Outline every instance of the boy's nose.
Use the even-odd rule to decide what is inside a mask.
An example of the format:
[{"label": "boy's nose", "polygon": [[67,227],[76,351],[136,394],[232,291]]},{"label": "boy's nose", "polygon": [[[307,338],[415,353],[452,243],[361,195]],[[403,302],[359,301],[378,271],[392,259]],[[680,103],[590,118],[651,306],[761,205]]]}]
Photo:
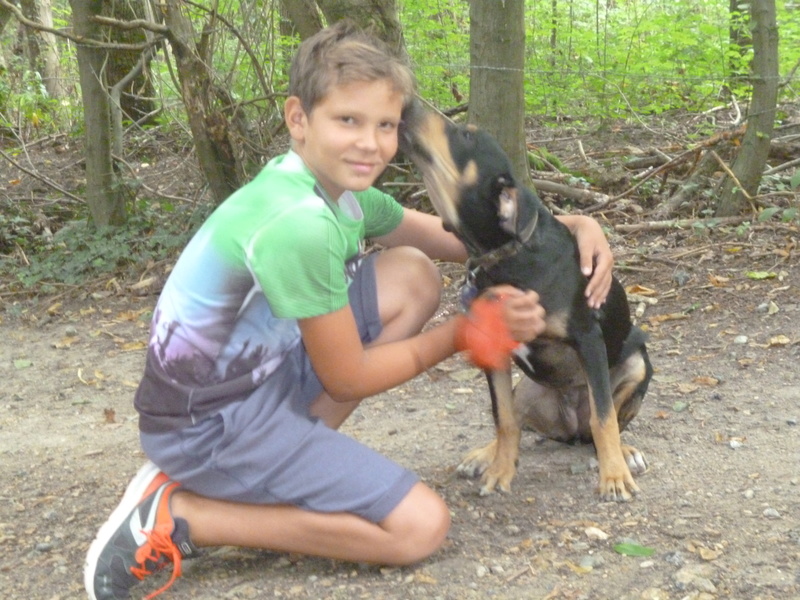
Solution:
[{"label": "boy's nose", "polygon": [[365,149],[376,149],[378,146],[378,140],[377,131],[370,127],[365,127],[361,132],[358,138],[358,142],[359,146]]}]

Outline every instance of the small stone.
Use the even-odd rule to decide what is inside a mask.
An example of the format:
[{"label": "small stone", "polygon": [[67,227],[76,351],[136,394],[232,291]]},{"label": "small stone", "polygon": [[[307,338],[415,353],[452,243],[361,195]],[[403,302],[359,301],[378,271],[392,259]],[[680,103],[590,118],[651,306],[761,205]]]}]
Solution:
[{"label": "small stone", "polygon": [[477,567],[476,571],[476,575],[478,578],[482,578],[486,576],[489,572],[489,571],[485,566],[481,565]]},{"label": "small stone", "polygon": [[736,449],[740,448],[743,446],[742,442],[741,442],[737,440],[730,440],[729,443],[729,447],[735,450]]},{"label": "small stone", "polygon": [[755,494],[754,490],[750,489],[748,489],[743,492],[743,496],[744,498],[749,500],[753,498]]},{"label": "small stone", "polygon": [[786,420],[787,425],[792,426],[797,426],[798,424],[798,420],[795,418],[790,418]]},{"label": "small stone", "polygon": [[664,560],[668,563],[674,566],[679,567],[683,567],[685,564],[685,559],[682,553],[678,551],[669,552],[664,556]]},{"label": "small stone", "polygon": [[589,539],[603,541],[607,540],[611,536],[600,529],[596,527],[589,527],[584,530],[585,534]]},{"label": "small stone", "polygon": [[742,345],[747,343],[748,341],[748,336],[744,335],[739,335],[734,338],[733,342],[736,344]]},{"label": "small stone", "polygon": [[596,555],[585,555],[579,562],[579,566],[585,569],[594,569],[600,567],[605,564],[605,560],[602,556]]},{"label": "small stone", "polygon": [[648,560],[641,563],[639,564],[640,568],[645,569],[653,567],[655,563],[653,560]]},{"label": "small stone", "polygon": [[782,518],[780,514],[776,509],[772,508],[768,508],[763,511],[762,515],[767,518],[774,519]]},{"label": "small stone", "polygon": [[36,551],[44,553],[44,552],[48,552],[52,550],[53,548],[53,544],[48,542],[39,542],[41,543],[37,543],[35,547]]}]

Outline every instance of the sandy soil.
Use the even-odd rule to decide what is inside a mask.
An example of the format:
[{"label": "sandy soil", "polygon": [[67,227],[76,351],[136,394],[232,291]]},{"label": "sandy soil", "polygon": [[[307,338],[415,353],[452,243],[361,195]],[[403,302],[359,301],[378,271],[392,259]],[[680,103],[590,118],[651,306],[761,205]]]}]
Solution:
[{"label": "sandy soil", "polygon": [[[366,401],[345,428],[350,434],[415,470],[444,496],[452,509],[453,525],[445,549],[413,568],[394,569],[230,548],[215,549],[186,564],[185,573],[163,597],[175,599],[297,598],[586,599],[800,599],[800,275],[797,227],[775,224],[751,228],[747,233],[674,231],[611,237],[623,282],[651,289],[653,304],[632,304],[650,335],[649,349],[657,372],[641,413],[622,437],[647,453],[651,470],[638,479],[643,493],[629,504],[598,503],[591,447],[570,447],[524,435],[519,472],[510,494],[479,497],[477,482],[456,477],[454,468],[469,449],[487,442],[493,435],[488,395],[481,374],[456,356],[404,386]],[[79,298],[5,304],[0,312],[0,470],[0,546],[0,597],[57,600],[83,598],[82,563],[88,545],[144,458],[137,444],[137,423],[131,400],[142,367],[149,316],[156,298],[89,292]],[[441,265],[449,287],[442,315],[452,311],[459,272],[455,265]],[[650,556],[622,555],[613,548],[624,541],[653,549]],[[167,579],[163,574],[141,586],[144,595]]]}]

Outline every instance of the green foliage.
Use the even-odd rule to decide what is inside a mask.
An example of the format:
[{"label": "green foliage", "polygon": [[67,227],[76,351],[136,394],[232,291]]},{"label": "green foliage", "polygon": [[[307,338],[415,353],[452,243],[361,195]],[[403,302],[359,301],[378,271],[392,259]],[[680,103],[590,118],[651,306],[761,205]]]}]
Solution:
[{"label": "green foliage", "polygon": [[[460,104],[466,100],[469,90],[469,3],[453,0],[443,0],[433,3],[423,0],[410,0],[405,2],[400,15],[403,26],[405,42],[417,76],[421,95],[428,100],[440,106],[451,106]],[[458,99],[461,94],[465,99]]]},{"label": "green foliage", "polygon": [[178,211],[173,205],[166,203],[159,204],[140,199],[125,226],[97,228],[89,224],[86,219],[71,221],[53,235],[37,227],[35,218],[31,215],[17,214],[10,217],[0,213],[0,250],[6,254],[16,248],[24,254],[28,264],[22,268],[11,260],[0,261],[0,278],[6,280],[15,279],[22,288],[34,291],[51,292],[57,284],[78,286],[99,278],[131,275],[141,270],[149,261],[157,261],[176,254],[184,247],[193,232],[209,211]]},{"label": "green foliage", "polygon": [[[526,3],[526,98],[528,113],[548,117],[577,117],[614,118],[634,113],[657,114],[677,109],[695,111],[707,109],[732,96],[744,100],[751,92],[748,76],[753,48],[730,44],[730,26],[748,27],[748,14],[729,15],[727,3],[705,0],[683,0],[667,3],[655,0],[633,2],[599,3],[587,0]],[[461,103],[450,93],[453,83],[466,97],[469,87],[469,26],[468,3],[443,0],[432,4],[423,0],[407,0],[400,7],[406,42],[417,72],[422,96],[439,106],[448,107]],[[780,37],[780,70],[787,74],[800,58],[800,45],[793,42],[800,38],[800,13],[786,2],[777,2]],[[786,97],[797,92],[788,87],[783,91]]]}]

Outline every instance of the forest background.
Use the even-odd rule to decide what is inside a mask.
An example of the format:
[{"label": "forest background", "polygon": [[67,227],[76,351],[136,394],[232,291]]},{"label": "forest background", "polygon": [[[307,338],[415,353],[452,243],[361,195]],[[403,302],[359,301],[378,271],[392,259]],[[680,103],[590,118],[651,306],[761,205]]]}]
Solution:
[{"label": "forest background", "polygon": [[[725,178],[740,201],[726,207],[725,216],[798,221],[797,133],[788,117],[797,109],[800,56],[800,5],[790,1],[741,1],[571,0],[486,2],[253,0],[198,2],[0,0],[0,146],[7,176],[0,186],[0,295],[49,292],[116,275],[142,278],[142,268],[173,256],[212,209],[287,145],[280,117],[289,61],[298,41],[345,14],[374,29],[412,62],[424,100],[457,119],[466,117],[498,134],[507,122],[525,145],[521,155],[525,165],[550,174],[535,184],[562,197],[558,210],[593,210],[622,195],[661,218],[721,216],[720,195]],[[526,129],[534,126],[557,133],[565,127],[589,135],[612,130],[621,123],[636,123],[650,131],[690,120],[694,125],[677,136],[673,131],[651,149],[616,148],[603,158],[567,166],[545,146],[526,139]],[[769,150],[781,138],[779,165],[760,160],[754,190],[736,178],[735,158],[746,146],[746,121],[767,115],[768,129],[752,136]],[[198,162],[197,182],[170,194],[163,182],[147,183],[167,148]],[[406,203],[420,202],[412,170],[401,164],[388,172],[382,184]],[[36,153],[43,149],[73,155],[86,176],[62,180],[46,171],[52,159]],[[759,27],[773,45],[772,76],[758,71]],[[621,181],[607,175],[637,159],[646,165],[623,189],[612,189]],[[755,112],[755,92],[766,80],[774,98]],[[520,106],[503,104],[519,96]]]}]

